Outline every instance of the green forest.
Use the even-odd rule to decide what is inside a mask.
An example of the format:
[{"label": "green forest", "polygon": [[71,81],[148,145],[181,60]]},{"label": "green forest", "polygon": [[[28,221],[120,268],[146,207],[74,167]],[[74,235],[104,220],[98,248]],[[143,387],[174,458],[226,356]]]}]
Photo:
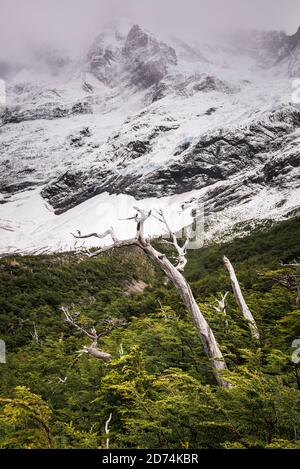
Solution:
[{"label": "green forest", "polygon": [[[256,228],[251,234],[225,243],[208,245],[198,250],[189,250],[184,275],[204,316],[214,332],[228,366],[224,377],[231,385],[230,389],[217,386],[211,365],[205,354],[191,318],[175,288],[139,248],[122,248],[91,258],[83,258],[74,253],[28,256],[9,256],[0,260],[0,339],[6,343],[6,363],[0,363],[0,447],[4,449],[59,448],[73,448],[102,449],[107,445],[106,422],[109,429],[109,448],[160,448],[205,449],[300,448],[300,369],[296,339],[300,342],[299,277],[299,247],[300,217],[265,227]],[[234,266],[244,297],[255,319],[260,335],[260,341],[254,341],[233,294],[230,279],[222,259],[225,254]],[[113,357],[107,363],[79,350],[90,344],[90,339],[66,322],[62,307],[68,308],[79,327],[89,330],[94,327],[100,336],[98,347]],[[216,311],[216,304],[228,290],[225,312]],[[157,241],[160,251],[170,249]]]}]

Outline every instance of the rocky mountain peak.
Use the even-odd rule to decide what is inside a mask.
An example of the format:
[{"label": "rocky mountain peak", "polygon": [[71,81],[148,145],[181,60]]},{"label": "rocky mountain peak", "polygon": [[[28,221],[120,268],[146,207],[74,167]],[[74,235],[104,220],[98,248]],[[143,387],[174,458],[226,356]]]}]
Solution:
[{"label": "rocky mountain peak", "polygon": [[125,55],[130,54],[131,51],[147,47],[147,46],[149,42],[149,37],[146,32],[145,32],[141,29],[139,25],[135,24],[130,30],[127,36],[126,42],[124,47],[124,51]]},{"label": "rocky mountain peak", "polygon": [[294,35],[288,37],[287,50],[288,55],[289,59],[289,73],[290,77],[299,77],[300,73],[300,25],[297,31]]},{"label": "rocky mountain peak", "polygon": [[[120,31],[114,24],[100,31],[83,64],[80,60],[66,66],[67,57],[50,49],[38,53],[32,65],[33,70],[22,67],[7,84],[7,103],[0,107],[0,228],[2,223],[0,251],[25,249],[27,245],[59,247],[76,225],[77,214],[90,211],[93,221],[96,206],[107,199],[119,204],[116,195],[141,201],[152,197],[179,200],[189,205],[198,199],[205,202],[210,226],[217,220],[230,226],[243,221],[285,216],[293,213],[299,206],[298,177],[300,134],[300,114],[297,105],[291,105],[290,76],[300,76],[300,28],[292,37],[281,31],[243,32],[232,41],[225,37],[222,44],[173,41],[166,43],[138,25],[128,25]],[[15,71],[5,62],[0,63],[0,76],[10,76]],[[49,70],[49,74],[38,74],[44,68]],[[53,71],[59,70],[58,76],[53,76]]]},{"label": "rocky mountain peak", "polygon": [[175,50],[136,24],[131,27],[128,33],[125,37],[116,34],[112,32],[100,34],[88,54],[88,62],[89,70],[103,83],[110,86],[115,86],[122,84],[133,85],[140,89],[144,89],[158,83],[166,74],[168,70],[168,65],[177,65],[177,58]]},{"label": "rocky mountain peak", "polygon": [[300,40],[300,26],[299,26],[296,33],[295,32],[294,37],[298,39],[299,42]]},{"label": "rocky mountain peak", "polygon": [[287,42],[290,49],[291,50],[292,50],[298,46],[299,44],[300,46],[300,25],[295,34],[288,36],[287,37]]},{"label": "rocky mountain peak", "polygon": [[128,58],[135,59],[145,62],[149,60],[160,60],[164,61],[165,65],[177,65],[177,56],[174,48],[171,47],[158,39],[152,34],[144,30],[138,25],[134,25],[130,30],[127,36],[123,51],[124,56]]}]

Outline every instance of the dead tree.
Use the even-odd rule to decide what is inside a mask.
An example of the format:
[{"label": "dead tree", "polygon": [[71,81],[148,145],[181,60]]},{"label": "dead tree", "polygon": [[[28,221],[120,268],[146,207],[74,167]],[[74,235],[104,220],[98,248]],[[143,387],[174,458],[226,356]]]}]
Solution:
[{"label": "dead tree", "polygon": [[256,323],[252,314],[244,298],[234,269],[231,263],[228,258],[224,256],[223,261],[229,273],[230,278],[234,295],[237,303],[241,311],[244,318],[247,322],[249,326],[252,336],[255,340],[259,340],[260,338],[259,332]]},{"label": "dead tree", "polygon": [[34,341],[37,343],[39,342],[39,338],[38,333],[37,331],[35,321],[33,324],[33,332],[31,332],[31,335]]},{"label": "dead tree", "polygon": [[226,299],[229,292],[227,291],[222,297],[221,299],[215,299],[215,304],[212,305],[216,312],[220,314],[224,317],[224,323],[227,329],[228,327],[228,322],[226,314]]},{"label": "dead tree", "polygon": [[[183,246],[179,246],[175,233],[170,228],[162,212],[157,210],[154,215],[151,211],[147,212],[136,207],[134,207],[137,213],[132,219],[137,223],[137,229],[135,238],[127,240],[118,240],[118,239],[112,227],[102,235],[97,233],[92,233],[89,235],[83,235],[79,234],[73,235],[76,239],[81,239],[89,237],[96,237],[101,239],[105,236],[110,235],[113,242],[111,245],[102,247],[94,252],[90,252],[88,256],[93,257],[116,248],[135,246],[141,249],[164,273],[173,284],[178,291],[187,309],[192,317],[205,352],[211,363],[218,384],[223,387],[230,387],[230,384],[221,375],[227,368],[225,361],[217,341],[212,330],[201,312],[188,283],[182,273],[186,264],[186,251],[189,240],[189,234],[184,242]],[[149,238],[145,237],[144,227],[145,223],[152,215],[158,219],[164,226],[171,240],[170,242],[177,252],[176,261],[176,265],[172,264],[165,254],[160,252],[153,247]]]},{"label": "dead tree", "polygon": [[106,441],[106,449],[109,449],[110,447],[110,442],[109,435],[110,431],[109,429],[109,425],[112,419],[113,414],[111,412],[109,416],[109,417],[106,422],[105,425],[105,432],[107,436]]},{"label": "dead tree", "polygon": [[[67,308],[63,307],[62,306],[62,310],[65,316],[65,321],[69,324],[74,327],[92,340],[91,346],[84,346],[78,353],[82,354],[86,353],[103,360],[106,362],[111,359],[111,355],[102,351],[98,347],[98,340],[101,334],[97,334],[97,333],[95,328],[91,328],[90,332],[78,325],[70,314]],[[108,334],[108,330],[105,330],[101,335]]]},{"label": "dead tree", "polygon": [[216,305],[213,306],[215,310],[219,313],[223,313],[226,314],[226,298],[229,293],[230,292],[226,292],[219,301],[219,299],[216,299],[215,301]]}]

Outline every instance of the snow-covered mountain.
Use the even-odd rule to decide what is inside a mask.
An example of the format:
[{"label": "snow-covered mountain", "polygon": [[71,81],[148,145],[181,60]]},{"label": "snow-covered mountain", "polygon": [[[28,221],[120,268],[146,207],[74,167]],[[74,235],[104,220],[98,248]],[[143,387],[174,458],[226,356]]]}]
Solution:
[{"label": "snow-covered mountain", "polygon": [[[135,24],[127,32],[110,29],[101,32],[82,59],[74,59],[63,53],[47,48],[32,51],[30,56],[19,63],[0,62],[0,76],[7,81],[7,104],[0,106],[0,253],[7,252],[72,248],[73,241],[69,233],[76,228],[103,230],[111,223],[117,224],[121,238],[126,235],[127,224],[118,220],[131,214],[136,201],[141,207],[161,206],[172,212],[172,221],[176,229],[192,220],[191,214],[199,200],[204,203],[208,238],[224,236],[235,227],[255,224],[258,220],[279,219],[294,215],[299,206],[300,106],[293,101],[292,80],[300,75],[300,27],[295,35],[289,36],[282,32],[238,32],[217,42],[198,43],[174,37],[165,42]],[[161,229],[154,221],[149,228],[153,233]]]}]

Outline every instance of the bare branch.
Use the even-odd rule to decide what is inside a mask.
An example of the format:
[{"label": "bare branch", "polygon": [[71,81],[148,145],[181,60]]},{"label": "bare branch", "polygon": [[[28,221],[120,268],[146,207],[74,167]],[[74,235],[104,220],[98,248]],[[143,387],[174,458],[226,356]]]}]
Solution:
[{"label": "bare branch", "polygon": [[[72,317],[69,312],[67,308],[63,307],[61,307],[61,309],[63,312],[65,316],[65,321],[74,327],[78,330],[82,332],[83,334],[87,335],[90,339],[94,340],[96,336],[97,339],[97,334],[93,333],[90,333],[77,324]],[[95,329],[94,330],[96,333]]]},{"label": "bare branch", "polygon": [[297,259],[294,259],[293,262],[285,264],[286,263],[281,262],[281,265],[285,267],[299,267],[300,265],[300,261],[299,263]]},{"label": "bare branch", "polygon": [[114,242],[118,242],[118,239],[115,234],[113,227],[109,227],[111,228],[105,231],[105,232],[101,234],[97,233],[96,232],[84,235],[82,235],[80,231],[77,231],[77,234],[75,234],[71,233],[74,238],[77,239],[85,239],[93,237],[95,237],[99,239],[102,239],[110,235],[112,239]]},{"label": "bare branch", "polygon": [[231,263],[228,258],[224,255],[223,261],[228,271],[230,278],[234,295],[237,303],[245,319],[248,323],[251,333],[252,337],[257,340],[261,339],[259,333],[256,323],[252,314],[243,296],[238,280],[236,276],[235,271]]},{"label": "bare branch", "polygon": [[137,207],[133,207],[140,215],[135,217],[135,221],[137,222],[137,228],[136,239],[138,240],[140,239],[144,241],[144,224],[146,220],[150,217],[152,212],[151,210],[148,212]]},{"label": "bare branch", "polygon": [[34,329],[32,333],[31,331],[31,335],[34,341],[37,343],[39,342],[39,338],[38,333],[37,331],[35,322],[33,323],[33,327]]},{"label": "bare branch", "polygon": [[156,210],[162,222],[165,226],[172,240],[174,245],[177,244],[177,239],[175,235],[175,234],[170,227],[162,210],[160,209],[161,210]]},{"label": "bare branch", "polygon": [[[112,415],[114,414],[110,413],[109,417],[106,422],[105,425],[105,431],[106,435],[110,435],[109,434],[109,425],[112,419]],[[107,436],[106,443],[106,449],[109,449],[110,444],[110,440],[108,436]]]},{"label": "bare branch", "polygon": [[114,329],[118,327],[126,326],[128,324],[127,323],[126,319],[110,318],[105,321],[105,326],[102,332],[101,332],[97,334],[98,338],[107,335]]},{"label": "bare branch", "polygon": [[184,244],[182,248],[185,252],[186,250],[188,245],[191,239],[192,235],[192,231],[190,227],[186,229],[186,239]]},{"label": "bare branch", "polygon": [[91,332],[89,332],[77,324],[69,313],[67,308],[63,307],[62,306],[62,310],[65,316],[67,322],[81,332],[87,336],[92,340],[92,344],[89,346],[84,346],[83,349],[78,352],[80,354],[87,353],[97,358],[99,358],[105,361],[110,361],[111,355],[101,351],[97,348],[98,340],[98,335],[95,328],[91,328]]},{"label": "bare branch", "polygon": [[189,242],[191,238],[191,230],[187,230],[187,235],[183,246],[179,246],[175,232],[171,228],[162,210],[155,210],[159,217],[152,215],[158,220],[165,225],[166,231],[169,235],[172,241],[163,240],[164,243],[173,245],[176,250],[178,254],[177,258],[177,263],[176,268],[179,272],[183,272],[187,263],[186,255],[187,253],[187,247]]},{"label": "bare branch", "polygon": [[[120,248],[126,246],[136,246],[143,250],[146,254],[155,264],[159,266],[166,276],[173,284],[180,294],[185,306],[192,316],[199,338],[201,341],[205,352],[211,363],[216,380],[220,386],[229,388],[232,385],[223,377],[222,373],[227,370],[226,363],[217,341],[212,330],[203,315],[195,299],[188,283],[182,273],[187,262],[186,257],[187,245],[191,235],[188,231],[186,239],[182,247],[178,243],[175,233],[171,229],[162,211],[156,211],[160,222],[162,222],[171,238],[174,246],[177,252],[177,265],[175,266],[170,262],[166,255],[158,251],[151,245],[150,240],[145,238],[144,233],[144,222],[152,215],[152,211],[147,211],[134,207],[138,214],[133,218],[137,224],[137,231],[135,239],[123,241],[119,241],[113,238],[114,243],[109,246],[103,247],[94,252],[89,254],[92,257],[97,256],[116,248]],[[97,349],[92,352],[89,348],[85,347],[82,353],[100,354]],[[111,229],[104,234],[112,234]],[[101,358],[106,359],[102,356]]]},{"label": "bare branch", "polygon": [[161,218],[157,216],[152,212],[152,217],[159,221],[159,222],[164,223],[164,222]]},{"label": "bare branch", "polygon": [[221,313],[225,313],[226,315],[226,305],[225,301],[228,294],[229,294],[228,290],[219,301],[219,299],[216,299],[215,301],[217,304],[217,306],[214,306],[214,308],[217,312]]},{"label": "bare branch", "polygon": [[65,384],[67,381],[68,377],[66,376],[63,378],[58,377],[58,380],[59,384]]},{"label": "bare branch", "polygon": [[119,241],[114,243],[114,244],[107,246],[105,246],[93,252],[88,253],[88,257],[95,257],[106,252],[108,252],[112,250],[113,249],[117,249],[122,247],[126,247],[138,245],[137,240],[138,239],[129,239],[131,240]]},{"label": "bare branch", "polygon": [[124,351],[122,343],[120,344],[119,353],[120,357],[124,355]]}]

